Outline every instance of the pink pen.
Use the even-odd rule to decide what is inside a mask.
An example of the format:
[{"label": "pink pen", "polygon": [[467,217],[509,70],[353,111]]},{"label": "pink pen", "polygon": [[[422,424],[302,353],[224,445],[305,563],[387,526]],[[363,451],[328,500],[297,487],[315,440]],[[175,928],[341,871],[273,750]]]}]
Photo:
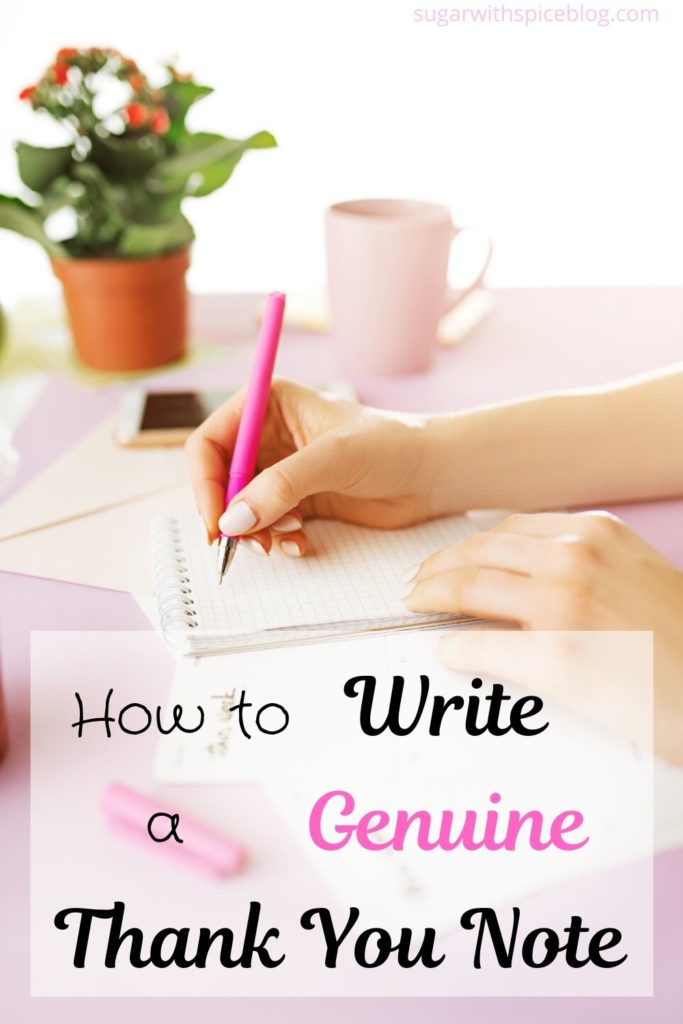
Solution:
[{"label": "pink pen", "polygon": [[[285,305],[285,294],[274,292],[268,298],[264,312],[253,365],[232,457],[226,494],[226,508],[231,501],[254,477],[262,430],[266,415],[274,366],[281,332]],[[227,537],[221,533],[218,548],[219,585],[223,579],[235,554],[238,538]]]}]

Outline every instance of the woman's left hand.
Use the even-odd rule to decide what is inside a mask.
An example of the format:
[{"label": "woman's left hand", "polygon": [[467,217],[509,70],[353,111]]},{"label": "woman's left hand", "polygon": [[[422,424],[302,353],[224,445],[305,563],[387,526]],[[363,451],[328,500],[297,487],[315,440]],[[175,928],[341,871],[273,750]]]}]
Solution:
[{"label": "woman's left hand", "polygon": [[418,569],[403,600],[407,608],[416,612],[452,612],[515,623],[526,629],[669,629],[680,634],[683,622],[683,575],[618,519],[610,514],[593,512],[570,514],[557,513],[512,515],[492,530],[473,535],[430,556]]},{"label": "woman's left hand", "polygon": [[[654,632],[657,664],[655,703],[659,716],[658,749],[675,761],[683,761],[683,575],[616,517],[603,512],[512,515],[492,531],[480,533],[435,553],[418,568],[402,601],[414,612],[448,612],[514,624],[526,630],[646,630]],[[503,644],[488,645],[482,632],[469,639],[462,633],[455,632],[440,643],[440,659],[454,669],[484,671],[506,678]]]}]

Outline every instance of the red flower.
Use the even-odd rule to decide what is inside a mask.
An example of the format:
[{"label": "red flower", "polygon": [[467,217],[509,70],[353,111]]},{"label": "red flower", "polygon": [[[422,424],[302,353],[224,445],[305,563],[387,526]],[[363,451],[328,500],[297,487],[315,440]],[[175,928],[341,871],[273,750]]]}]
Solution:
[{"label": "red flower", "polygon": [[150,128],[155,134],[162,135],[166,133],[170,127],[170,120],[167,111],[162,107],[156,107],[152,112],[150,119]]},{"label": "red flower", "polygon": [[71,47],[66,47],[59,50],[56,55],[56,60],[61,61],[69,59],[77,56],[78,52],[77,48]]},{"label": "red flower", "polygon": [[53,66],[51,70],[52,76],[55,82],[59,85],[64,85],[68,82],[69,72],[69,67],[61,62],[57,61]]},{"label": "red flower", "polygon": [[133,128],[138,128],[143,126],[147,120],[148,112],[147,108],[143,104],[137,103],[131,103],[126,106],[124,113],[128,124]]},{"label": "red flower", "polygon": [[18,98],[21,100],[31,100],[37,89],[36,85],[32,85],[22,89],[20,93]]}]

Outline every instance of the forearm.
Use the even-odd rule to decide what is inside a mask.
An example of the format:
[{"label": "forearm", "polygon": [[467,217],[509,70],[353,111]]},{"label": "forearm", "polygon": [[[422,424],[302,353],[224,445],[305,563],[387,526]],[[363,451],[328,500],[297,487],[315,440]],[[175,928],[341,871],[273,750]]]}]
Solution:
[{"label": "forearm", "polygon": [[433,456],[433,497],[436,513],[466,508],[511,507],[530,510],[683,495],[683,367],[679,367],[597,389],[560,393],[429,419],[424,433]]}]

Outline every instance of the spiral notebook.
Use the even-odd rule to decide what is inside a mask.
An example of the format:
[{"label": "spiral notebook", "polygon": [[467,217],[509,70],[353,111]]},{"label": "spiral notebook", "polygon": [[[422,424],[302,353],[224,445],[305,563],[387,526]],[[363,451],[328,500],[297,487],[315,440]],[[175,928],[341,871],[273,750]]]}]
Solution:
[{"label": "spiral notebook", "polygon": [[466,515],[441,519],[402,530],[377,530],[326,520],[315,520],[306,524],[312,556],[296,559],[274,553],[267,559],[240,546],[222,586],[217,583],[216,547],[208,547],[200,525],[192,516],[158,519],[153,522],[151,542],[156,597],[162,630],[170,643],[179,652],[196,656],[337,638],[341,636],[443,624],[454,617],[442,614],[418,615],[405,610],[399,598],[407,571],[436,550],[478,531]]}]

